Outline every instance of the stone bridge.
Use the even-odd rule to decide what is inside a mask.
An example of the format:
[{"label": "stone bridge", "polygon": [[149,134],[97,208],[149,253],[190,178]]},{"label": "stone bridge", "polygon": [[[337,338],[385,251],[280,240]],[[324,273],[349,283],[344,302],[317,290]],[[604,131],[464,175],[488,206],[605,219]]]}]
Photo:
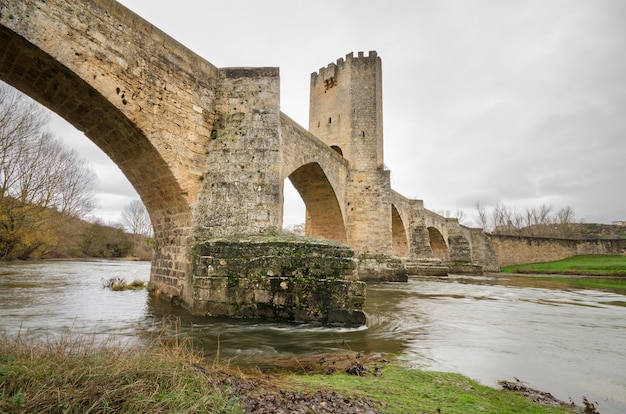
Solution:
[{"label": "stone bridge", "polygon": [[[281,318],[296,320],[354,321],[363,302],[364,288],[357,279],[395,279],[409,273],[498,270],[493,247],[482,231],[461,226],[456,220],[444,218],[423,208],[421,200],[410,200],[391,190],[389,172],[383,164],[382,81],[381,59],[373,52],[348,55],[311,74],[310,118],[308,131],[280,112],[280,84],[278,68],[217,68],[114,0],[0,0],[0,78],[58,114],[91,139],[117,164],[139,194],[151,217],[157,250],[151,268],[151,292],[180,303],[195,314]],[[306,204],[306,234],[329,242],[280,237],[283,212],[283,183],[288,177]]]}]

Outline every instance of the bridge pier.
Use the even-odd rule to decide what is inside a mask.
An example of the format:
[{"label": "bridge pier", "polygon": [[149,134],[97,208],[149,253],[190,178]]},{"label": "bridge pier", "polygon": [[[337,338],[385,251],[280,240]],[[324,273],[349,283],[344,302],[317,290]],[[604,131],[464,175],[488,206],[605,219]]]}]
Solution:
[{"label": "bridge pier", "polygon": [[190,266],[182,300],[184,305],[192,314],[240,318],[256,318],[337,324],[365,324],[365,314],[361,311],[365,297],[365,285],[356,280],[354,254],[350,248],[331,242],[278,237],[282,227],[283,179],[281,174],[283,137],[280,132],[279,72],[277,68],[224,68],[219,70],[219,85],[217,89],[215,111],[212,115],[214,124],[207,150],[207,160],[200,193],[193,211],[193,236],[191,240]]},{"label": "bridge pier", "polygon": [[317,322],[335,324],[361,325],[365,323],[365,314],[361,311],[365,298],[365,283],[356,280],[354,254],[350,248],[337,244],[300,238],[290,238],[266,235],[240,238],[216,238],[199,243],[194,246],[192,277],[193,300],[188,309],[195,314],[241,318],[276,319],[297,322]]}]

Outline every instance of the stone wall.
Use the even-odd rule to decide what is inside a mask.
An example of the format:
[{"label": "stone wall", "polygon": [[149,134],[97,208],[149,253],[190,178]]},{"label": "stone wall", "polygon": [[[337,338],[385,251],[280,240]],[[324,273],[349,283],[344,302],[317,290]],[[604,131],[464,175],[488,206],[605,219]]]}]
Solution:
[{"label": "stone wall", "polygon": [[222,68],[220,72],[215,109],[215,125],[211,133],[211,139],[206,148],[206,164],[201,192],[194,210],[195,226],[195,235],[197,239],[220,236],[258,234],[267,232],[276,233],[282,228],[282,141],[280,133],[279,68]]},{"label": "stone wall", "polygon": [[472,243],[472,262],[482,267],[485,272],[497,272],[501,269],[498,261],[497,254],[490,238],[481,228],[472,228],[470,231]]},{"label": "stone wall", "polygon": [[614,255],[626,255],[626,240],[609,240],[605,239],[589,240],[555,239],[547,238],[491,235],[490,239],[498,259],[499,267],[527,263],[537,263],[558,260],[578,255],[591,255],[595,254]]},{"label": "stone wall", "polygon": [[375,254],[382,254],[391,255],[393,251],[392,219],[390,177],[390,172],[382,169],[370,169],[368,170],[350,170],[349,178],[347,186],[346,225],[348,244],[359,252]]}]

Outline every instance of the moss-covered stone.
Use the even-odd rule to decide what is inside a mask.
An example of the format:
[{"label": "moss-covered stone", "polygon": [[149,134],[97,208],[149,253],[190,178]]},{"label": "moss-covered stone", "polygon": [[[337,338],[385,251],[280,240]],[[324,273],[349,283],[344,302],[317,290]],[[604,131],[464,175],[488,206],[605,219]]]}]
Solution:
[{"label": "moss-covered stone", "polygon": [[259,236],[242,238],[223,238],[204,241],[194,246],[193,277],[194,303],[191,311],[196,314],[242,318],[260,318],[304,322],[358,325],[365,323],[365,316],[362,310],[365,298],[365,286],[363,282],[356,280],[354,252],[350,248],[336,243],[305,238],[270,236]]}]

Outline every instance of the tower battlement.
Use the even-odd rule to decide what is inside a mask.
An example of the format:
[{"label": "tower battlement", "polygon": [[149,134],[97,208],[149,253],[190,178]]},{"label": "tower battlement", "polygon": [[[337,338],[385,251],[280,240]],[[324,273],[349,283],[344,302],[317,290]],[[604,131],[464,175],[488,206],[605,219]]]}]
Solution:
[{"label": "tower battlement", "polygon": [[356,58],[353,51],[345,56],[345,58],[339,58],[334,62],[330,63],[325,67],[320,68],[318,71],[311,74],[311,82],[314,83],[321,79],[323,81],[336,76],[337,70],[340,70],[344,68],[346,64],[361,60],[368,61],[378,59],[378,55],[376,51],[369,51],[367,56],[365,56],[363,51],[358,51]]}]

